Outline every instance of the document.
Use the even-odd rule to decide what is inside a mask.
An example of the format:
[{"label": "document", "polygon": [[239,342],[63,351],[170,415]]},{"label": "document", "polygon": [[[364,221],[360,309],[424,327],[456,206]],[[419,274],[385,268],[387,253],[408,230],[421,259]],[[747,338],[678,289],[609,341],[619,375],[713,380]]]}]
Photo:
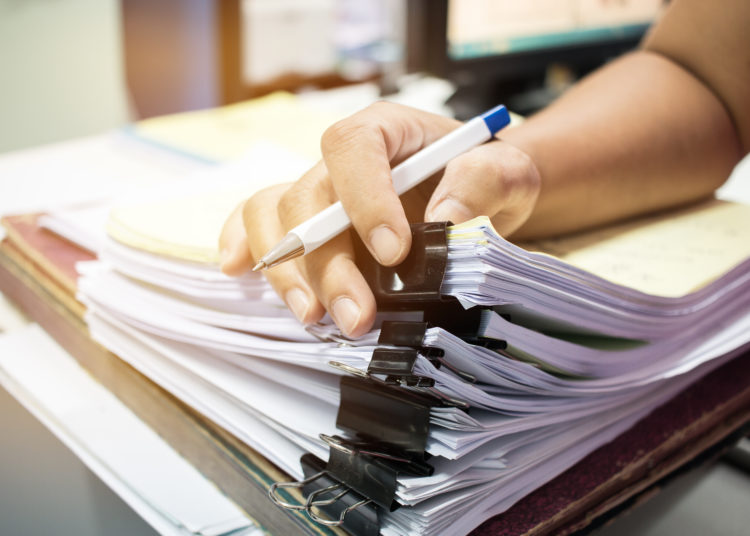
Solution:
[{"label": "document", "polygon": [[263,530],[243,513],[153,431],[128,410],[116,397],[100,385],[84,370],[36,324],[30,324],[8,334],[0,335],[0,384],[11,393],[99,477],[161,534],[185,536],[194,534],[219,536],[239,533],[260,536]]},{"label": "document", "polygon": [[175,151],[201,157],[207,161],[215,163],[228,161],[241,157],[257,142],[268,142],[283,146],[295,153],[314,160],[320,159],[319,139],[326,128],[346,115],[306,104],[303,100],[290,93],[279,91],[263,97],[208,110],[194,111],[147,119],[139,122],[132,127],[131,133],[141,139]]},{"label": "document", "polygon": [[745,205],[716,200],[708,202],[661,214],[568,237],[523,245],[526,249],[550,254],[578,268],[598,275],[607,280],[651,295],[676,298],[692,293],[704,287],[750,257],[750,242],[745,233],[750,226],[750,211]]},{"label": "document", "polygon": [[[450,231],[448,265],[441,293],[454,296],[467,306],[480,305],[502,306],[517,321],[545,331],[596,334],[648,341],[682,333],[710,315],[721,315],[720,308],[744,308],[750,277],[746,225],[750,220],[750,208],[744,205],[712,201],[675,213],[644,220],[638,230],[633,223],[624,232],[621,226],[568,239],[546,242],[549,251],[560,253],[560,257],[528,250],[504,240],[494,231],[488,219],[481,218],[456,226]],[[655,281],[669,281],[671,273],[676,281],[663,292],[655,294],[647,292]],[[647,262],[650,252],[664,242],[653,263]],[[643,239],[652,229],[657,239]],[[586,269],[576,266],[579,261]]]}]

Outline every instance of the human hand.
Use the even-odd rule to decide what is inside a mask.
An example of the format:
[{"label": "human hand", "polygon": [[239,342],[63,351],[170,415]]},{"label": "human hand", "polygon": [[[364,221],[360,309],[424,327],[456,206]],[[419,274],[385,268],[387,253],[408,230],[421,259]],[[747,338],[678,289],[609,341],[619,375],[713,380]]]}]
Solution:
[{"label": "human hand", "polygon": [[[480,215],[489,215],[500,234],[510,234],[527,220],[534,206],[540,189],[539,173],[529,155],[507,142],[494,140],[473,149],[451,161],[440,176],[435,176],[398,198],[393,188],[390,172],[392,167],[460,125],[458,121],[396,104],[377,103],[329,127],[321,139],[323,159],[295,183],[271,187],[256,194],[238,207],[226,222],[219,241],[222,258],[221,269],[229,275],[239,275],[249,269],[291,229],[338,200],[342,202],[354,228],[377,261],[386,266],[396,265],[406,257],[411,244],[409,221],[451,221],[459,223]],[[268,269],[265,276],[301,322],[310,323],[320,320],[327,310],[340,329],[350,337],[358,337],[371,329],[376,310],[374,297],[354,262],[351,235],[347,231],[306,256]]]}]

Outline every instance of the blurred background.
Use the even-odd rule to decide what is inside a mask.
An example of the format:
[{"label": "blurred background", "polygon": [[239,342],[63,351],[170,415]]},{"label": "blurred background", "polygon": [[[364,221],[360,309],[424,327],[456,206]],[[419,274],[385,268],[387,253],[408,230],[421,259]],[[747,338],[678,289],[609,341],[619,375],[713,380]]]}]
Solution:
[{"label": "blurred background", "polygon": [[297,92],[371,81],[385,95],[400,90],[407,73],[424,73],[449,81],[456,91],[447,102],[456,117],[465,118],[501,101],[523,115],[545,106],[581,75],[636,45],[665,2],[659,0],[363,0],[0,0],[0,125],[0,152],[97,132],[138,119],[232,103],[282,89]]}]

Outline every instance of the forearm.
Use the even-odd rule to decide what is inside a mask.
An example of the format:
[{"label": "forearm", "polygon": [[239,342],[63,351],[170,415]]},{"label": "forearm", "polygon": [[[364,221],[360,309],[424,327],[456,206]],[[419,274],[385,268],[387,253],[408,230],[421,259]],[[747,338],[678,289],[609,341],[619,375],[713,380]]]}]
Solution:
[{"label": "forearm", "polygon": [[513,237],[524,238],[563,233],[698,199],[708,195],[725,180],[742,153],[738,135],[731,119],[719,98],[691,73],[661,55],[646,51],[639,51],[624,57],[584,80],[552,105],[517,128],[507,132],[503,138],[530,154],[541,174],[541,192],[531,217]]}]

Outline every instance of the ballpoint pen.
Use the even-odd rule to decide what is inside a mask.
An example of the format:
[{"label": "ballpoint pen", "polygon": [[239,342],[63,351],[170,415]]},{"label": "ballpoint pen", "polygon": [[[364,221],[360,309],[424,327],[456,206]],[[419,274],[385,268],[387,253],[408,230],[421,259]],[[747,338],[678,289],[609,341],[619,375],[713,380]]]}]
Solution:
[{"label": "ballpoint pen", "polygon": [[[496,133],[511,121],[506,106],[500,105],[472,119],[416,153],[392,169],[391,173],[395,192],[400,195],[416,186],[447,165],[450,160],[491,139]],[[351,222],[340,201],[333,204],[288,232],[286,236],[260,259],[253,271],[269,268],[286,261],[311,252],[350,227]]]}]

